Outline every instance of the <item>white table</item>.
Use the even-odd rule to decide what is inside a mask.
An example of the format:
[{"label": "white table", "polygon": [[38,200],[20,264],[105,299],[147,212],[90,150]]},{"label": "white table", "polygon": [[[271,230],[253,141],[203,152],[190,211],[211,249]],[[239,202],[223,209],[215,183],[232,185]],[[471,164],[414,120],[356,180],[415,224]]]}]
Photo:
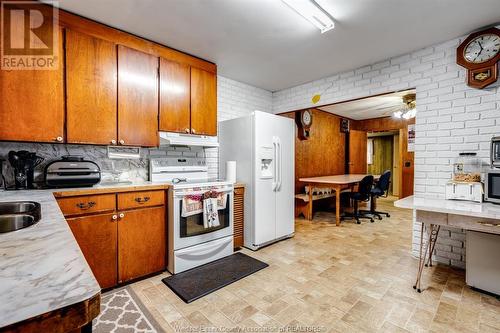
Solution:
[{"label": "white table", "polygon": [[[432,198],[425,198],[410,196],[403,199],[393,202],[396,207],[416,210],[416,220],[423,224],[420,233],[420,244],[419,263],[416,280],[414,287],[418,292],[422,292],[421,283],[421,278],[424,266],[432,266],[432,255],[440,228],[444,226],[461,229],[496,234],[500,234],[500,205],[496,205],[491,203],[480,203],[465,201],[461,201]],[[427,240],[424,246],[424,225],[426,225],[429,232]]]}]

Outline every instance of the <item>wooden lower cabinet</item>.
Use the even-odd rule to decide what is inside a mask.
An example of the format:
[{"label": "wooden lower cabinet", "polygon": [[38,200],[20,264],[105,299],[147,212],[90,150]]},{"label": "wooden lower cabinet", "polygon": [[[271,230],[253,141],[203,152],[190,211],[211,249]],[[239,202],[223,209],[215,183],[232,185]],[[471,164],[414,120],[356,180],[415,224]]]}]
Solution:
[{"label": "wooden lower cabinet", "polygon": [[120,212],[120,218],[118,224],[118,282],[121,283],[146,275],[163,270],[166,266],[165,259],[166,255],[165,250],[166,246],[165,213],[165,207],[159,207],[155,208],[146,208]]},{"label": "wooden lower cabinet", "polygon": [[[166,207],[164,203],[165,191],[135,191],[137,192],[117,193],[57,198],[57,200],[66,218],[71,230],[83,253],[88,264],[102,289],[110,288],[122,283],[154,273],[166,270]],[[129,205],[121,205],[127,209],[117,209],[116,197],[124,199],[134,195],[141,199],[145,196],[152,197],[146,203],[156,203],[154,207],[135,208]],[[90,202],[97,202],[92,208],[99,207],[99,203],[111,211],[105,213],[89,209],[84,216],[79,209],[75,210],[74,207],[81,204],[88,206]],[[107,200],[99,200],[103,198]]]},{"label": "wooden lower cabinet", "polygon": [[234,248],[241,248],[244,244],[244,193],[245,187],[235,187],[234,192],[234,207],[233,211],[234,221],[234,237],[233,241],[234,245]]},{"label": "wooden lower cabinet", "polygon": [[114,213],[108,214],[96,215],[74,218],[68,218],[67,221],[89,265],[101,288],[108,288],[116,285],[117,279],[117,267],[116,263],[117,253],[117,219],[113,219]]}]

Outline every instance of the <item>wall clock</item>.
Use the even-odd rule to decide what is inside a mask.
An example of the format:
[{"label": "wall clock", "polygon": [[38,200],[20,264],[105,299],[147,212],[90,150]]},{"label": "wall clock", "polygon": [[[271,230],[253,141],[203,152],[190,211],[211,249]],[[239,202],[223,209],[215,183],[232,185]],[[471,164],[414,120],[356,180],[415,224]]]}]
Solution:
[{"label": "wall clock", "polygon": [[472,87],[481,89],[497,81],[498,75],[498,63],[500,59],[500,30],[494,27],[488,29],[473,33],[464,40],[457,49],[457,64],[467,69],[467,84]]},{"label": "wall clock", "polygon": [[310,134],[310,128],[312,124],[312,114],[311,110],[303,110],[301,111],[297,111],[295,115],[295,120],[298,127],[299,132],[298,132],[300,140],[305,140],[309,138]]}]

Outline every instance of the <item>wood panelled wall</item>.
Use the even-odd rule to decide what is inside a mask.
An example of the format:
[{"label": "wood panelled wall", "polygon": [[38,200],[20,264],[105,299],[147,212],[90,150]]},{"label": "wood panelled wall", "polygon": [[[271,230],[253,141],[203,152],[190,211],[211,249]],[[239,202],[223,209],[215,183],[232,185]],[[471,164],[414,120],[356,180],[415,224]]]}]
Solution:
[{"label": "wood panelled wall", "polygon": [[351,128],[356,129],[377,132],[399,130],[400,134],[399,139],[401,150],[399,166],[400,164],[400,175],[393,175],[400,177],[401,191],[399,197],[402,198],[413,195],[414,173],[414,152],[408,152],[408,142],[407,137],[409,124],[415,124],[415,118],[407,120],[403,119],[398,119],[391,117],[383,117],[352,122]]},{"label": "wood panelled wall", "polygon": [[[307,140],[300,140],[296,134],[295,151],[295,193],[299,193],[304,192],[304,185],[298,181],[298,178],[328,175],[344,174],[345,166],[345,134],[340,132],[340,117],[314,109],[312,110],[313,122],[311,127],[310,138]],[[281,115],[294,119],[296,112],[289,112]]]},{"label": "wood panelled wall", "polygon": [[[313,117],[313,122],[311,128],[309,140],[300,140],[296,134],[295,151],[295,193],[304,193],[304,184],[298,181],[299,178],[307,177],[342,174],[345,174],[345,134],[340,132],[340,121],[341,117],[322,111],[315,109],[311,109]],[[401,189],[400,198],[413,194],[413,171],[414,152],[407,152],[407,125],[415,123],[415,119],[406,120],[389,117],[383,117],[357,121],[355,120],[350,120],[350,128],[353,130],[358,130],[370,132],[378,132],[400,130],[400,146],[402,149],[400,156],[401,175],[396,175],[400,178]],[[287,112],[280,115],[294,119],[296,112]],[[409,166],[403,166],[408,162]]]}]

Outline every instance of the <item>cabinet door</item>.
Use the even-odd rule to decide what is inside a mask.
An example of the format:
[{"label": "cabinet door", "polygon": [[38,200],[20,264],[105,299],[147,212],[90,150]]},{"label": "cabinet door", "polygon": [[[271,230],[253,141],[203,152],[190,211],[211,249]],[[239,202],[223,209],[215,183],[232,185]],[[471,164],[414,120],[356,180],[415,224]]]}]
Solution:
[{"label": "cabinet door", "polygon": [[119,212],[124,216],[119,218],[118,227],[118,273],[120,283],[156,272],[161,271],[165,269],[166,245],[166,219],[164,206],[156,208],[148,208]]},{"label": "cabinet door", "polygon": [[118,50],[118,140],[121,145],[138,146],[158,146],[158,58],[154,56],[119,45]]},{"label": "cabinet door", "polygon": [[189,66],[173,62],[160,58],[160,106],[159,129],[163,131],[186,133],[190,133],[190,70]]},{"label": "cabinet door", "polygon": [[67,143],[104,144],[111,145],[116,144],[117,134],[117,69],[116,48],[115,44],[67,29],[66,34],[66,77],[67,85],[66,89],[67,97]]},{"label": "cabinet door", "polygon": [[66,219],[89,265],[101,288],[108,288],[117,285],[117,220],[112,219],[114,214],[97,215]]},{"label": "cabinet door", "polygon": [[0,140],[11,141],[57,142],[64,142],[64,97],[63,78],[64,72],[62,30],[60,30],[58,43],[59,51],[57,69],[37,70],[0,70]]},{"label": "cabinet door", "polygon": [[192,67],[191,70],[191,132],[194,134],[201,134],[213,136],[217,135],[217,98],[216,75],[212,73]]}]

